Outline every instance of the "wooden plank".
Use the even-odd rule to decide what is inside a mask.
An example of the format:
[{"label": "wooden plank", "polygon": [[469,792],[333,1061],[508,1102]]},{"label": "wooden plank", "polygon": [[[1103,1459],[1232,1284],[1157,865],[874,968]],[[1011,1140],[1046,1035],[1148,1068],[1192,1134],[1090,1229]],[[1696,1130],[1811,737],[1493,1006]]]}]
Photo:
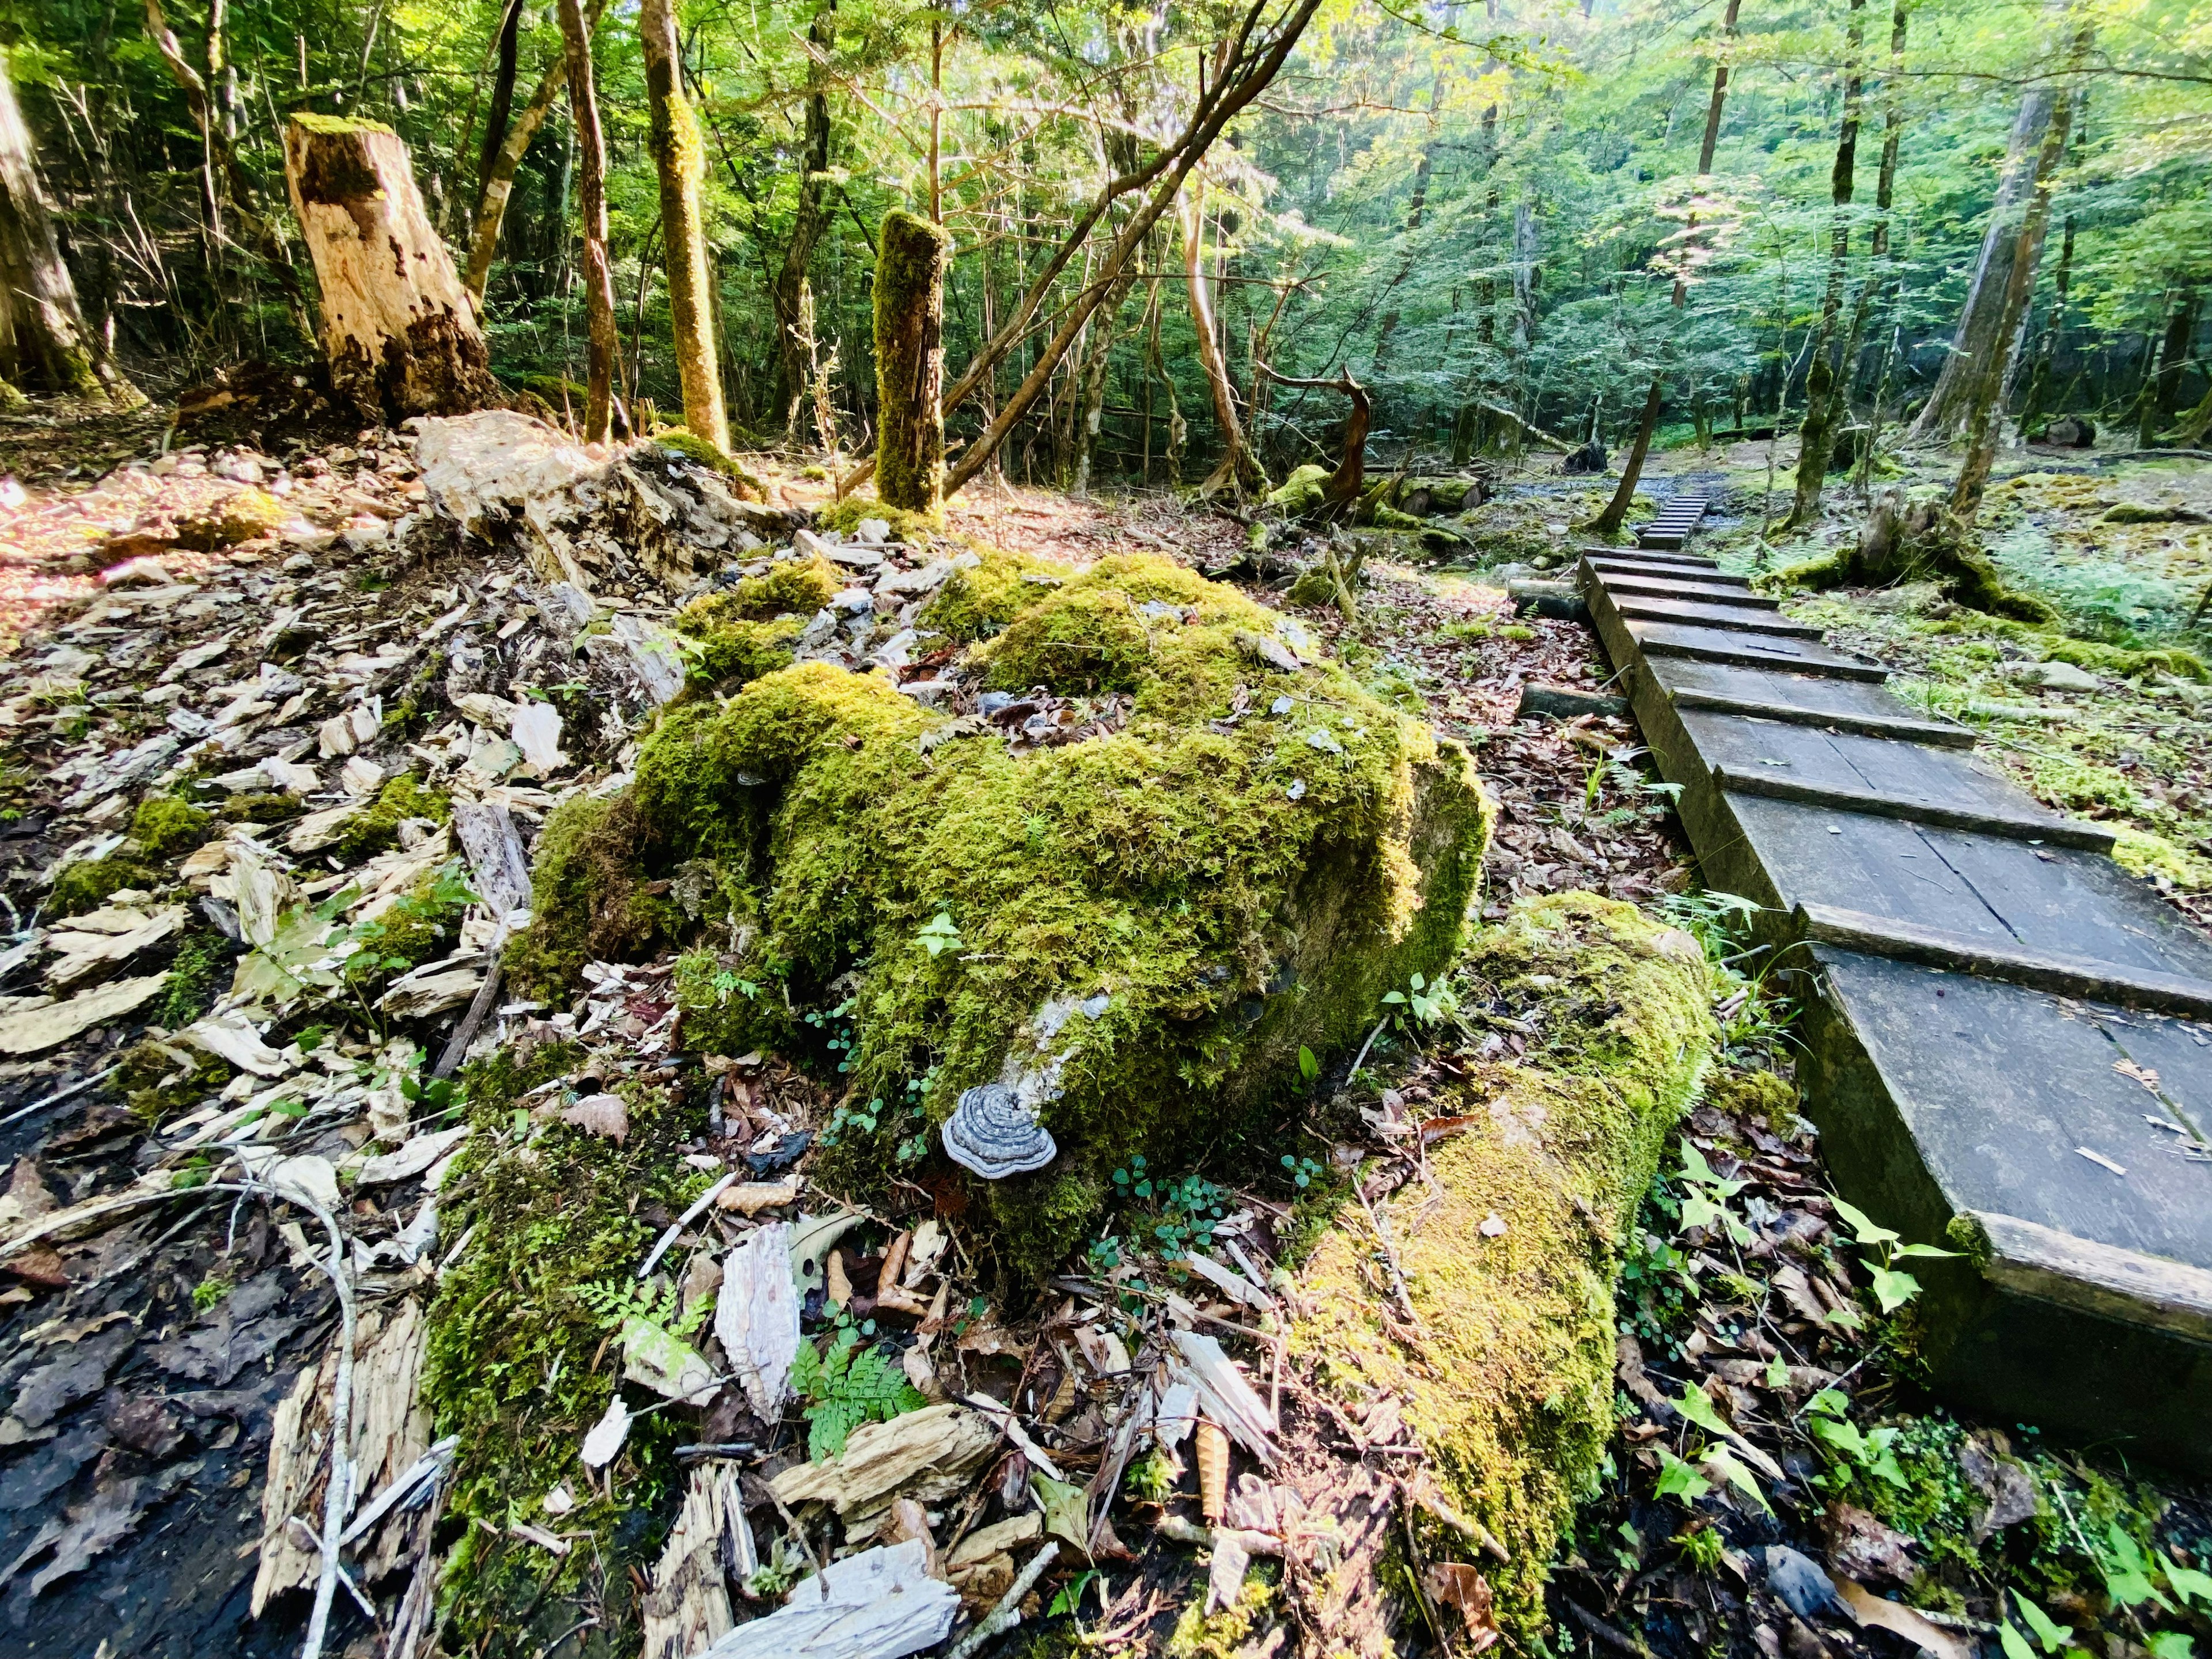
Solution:
[{"label": "wooden plank", "polygon": [[1680,599],[1767,611],[1779,611],[1780,600],[1721,582],[1667,576],[1599,570],[1591,574],[1612,592],[1621,597],[1634,595]]},{"label": "wooden plank", "polygon": [[1644,652],[1653,656],[1676,656],[1729,664],[1787,668],[1796,672],[1878,684],[1888,678],[1887,670],[1851,660],[1814,641],[1759,636],[1719,629],[1629,619],[1626,630]]},{"label": "wooden plank", "polygon": [[1969,729],[1880,714],[1833,713],[1790,703],[1755,702],[1720,694],[1685,689],[1674,693],[1674,701],[1680,709],[1741,715],[1906,742],[1970,750],[1977,745],[1977,735]]},{"label": "wooden plank", "polygon": [[1825,630],[1772,614],[1740,606],[1706,604],[1693,600],[1658,598],[1621,591],[1607,586],[1621,616],[1656,621],[1665,621],[1782,637],[1815,640],[1823,638]]},{"label": "wooden plank", "polygon": [[2005,981],[2061,995],[2200,1018],[2212,1017],[2212,981],[2074,957],[2057,957],[2027,951],[2002,949],[1971,937],[1834,906],[1799,904],[1796,913],[1796,924],[1806,939],[1921,965]]},{"label": "wooden plank", "polygon": [[2108,853],[2115,839],[2109,831],[2041,815],[2022,816],[1954,805],[1865,788],[1848,788],[1717,765],[1711,773],[1716,786],[1729,793],[1759,796],[1831,808],[1839,812],[1881,817],[1999,837]]},{"label": "wooden plank", "polygon": [[1774,667],[1712,663],[1682,658],[1653,658],[1643,670],[1675,698],[1694,693],[1785,706],[1812,716],[1912,719],[1917,712],[1878,684],[1793,672],[1787,665]]},{"label": "wooden plank", "polygon": [[1628,559],[1585,557],[1584,568],[1591,577],[1598,579],[1625,577],[1640,580],[1690,583],[1727,589],[1748,594],[1750,590],[1747,580],[1729,575],[1712,565],[1668,565]]},{"label": "wooden plank", "polygon": [[[1971,816],[1978,814],[2033,823],[2037,835],[2073,822],[2048,810],[2000,774],[1954,747],[1934,746],[1829,729],[1824,725],[1790,722],[1680,707],[1678,716],[1705,764],[1715,773],[1782,779],[1844,796],[1871,794]],[[2101,851],[2110,845],[2110,833],[2097,830],[2094,844]]]},{"label": "wooden plank", "polygon": [[2080,1238],[2051,1227],[1990,1212],[1967,1211],[1962,1218],[1978,1231],[1984,1255],[1983,1274],[1990,1283],[2015,1292],[2106,1318],[2162,1329],[2200,1341],[2212,1342],[2212,1271]]}]

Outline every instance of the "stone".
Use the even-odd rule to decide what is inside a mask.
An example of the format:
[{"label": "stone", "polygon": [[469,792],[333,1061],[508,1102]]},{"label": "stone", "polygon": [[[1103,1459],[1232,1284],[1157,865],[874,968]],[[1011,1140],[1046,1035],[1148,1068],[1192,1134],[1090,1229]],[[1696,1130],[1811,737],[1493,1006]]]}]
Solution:
[{"label": "stone", "polygon": [[997,1180],[1042,1169],[1053,1160],[1058,1150],[1051,1134],[1022,1106],[1014,1089],[994,1082],[964,1090],[942,1127],[942,1141],[948,1157],[985,1179]]},{"label": "stone", "polygon": [[2009,671],[2009,676],[2018,683],[2046,690],[2067,692],[2090,692],[2101,689],[2103,682],[2095,676],[2070,663],[2057,660],[2020,665]]}]

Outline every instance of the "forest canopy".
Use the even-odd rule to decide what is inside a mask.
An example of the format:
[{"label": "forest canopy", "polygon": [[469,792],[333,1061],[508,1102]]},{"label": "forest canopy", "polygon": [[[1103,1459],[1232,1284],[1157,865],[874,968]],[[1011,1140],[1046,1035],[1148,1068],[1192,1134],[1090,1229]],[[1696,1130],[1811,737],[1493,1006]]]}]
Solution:
[{"label": "forest canopy", "polygon": [[[2030,309],[2008,390],[2014,414],[2086,410],[2202,436],[2192,344],[2212,248],[2203,176],[2212,143],[2212,15],[2185,0],[1574,3],[1058,6],[1026,0],[933,8],[888,0],[677,5],[673,76],[696,122],[711,336],[735,437],[872,449],[878,416],[871,320],[878,228],[893,209],[937,217],[951,238],[942,320],[951,448],[990,422],[1042,356],[1048,367],[997,458],[1018,480],[1196,482],[1240,422],[1268,475],[1331,454],[1340,401],[1268,379],[1351,374],[1373,394],[1375,449],[1468,455],[1528,430],[1620,442],[1656,383],[1662,438],[1796,423],[1826,313],[1850,357],[1850,407],[1909,416],[1937,383],[1990,255],[1984,245],[2063,105],[2068,127]],[[99,5],[8,2],[0,32],[91,331],[134,380],[181,386],[238,358],[312,362],[314,283],[284,196],[284,125],[301,112],[382,122],[405,141],[429,219],[481,299],[493,371],[550,397],[583,379],[587,329],[576,131],[557,9],[532,0]],[[681,418],[642,13],[627,1],[584,9],[604,140],[616,401]],[[1289,46],[1116,269],[1113,243],[1144,211],[1157,167],[1221,87],[1231,43]],[[1705,172],[1699,147],[1720,65],[1727,94]],[[980,378],[962,374],[1012,321],[1018,336]],[[1075,325],[1064,356],[1045,350],[1064,320]]]}]

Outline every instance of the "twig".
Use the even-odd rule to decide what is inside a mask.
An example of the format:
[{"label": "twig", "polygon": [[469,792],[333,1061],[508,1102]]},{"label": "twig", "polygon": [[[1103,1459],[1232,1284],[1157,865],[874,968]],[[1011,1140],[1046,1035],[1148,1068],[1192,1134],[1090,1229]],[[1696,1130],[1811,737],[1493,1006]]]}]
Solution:
[{"label": "twig", "polygon": [[1416,1328],[1425,1330],[1425,1325],[1413,1307],[1395,1249],[1377,1213],[1367,1199],[1363,1188],[1355,1177],[1353,1187],[1372,1228],[1390,1273],[1395,1293],[1402,1309]]},{"label": "twig", "polygon": [[41,1100],[18,1109],[0,1119],[0,1127],[3,1127],[59,1103],[103,1081],[121,1068],[112,1066],[60,1090]]},{"label": "twig", "polygon": [[319,1659],[340,1572],[340,1541],[351,1506],[354,1471],[350,1455],[352,1387],[356,1318],[352,1285],[345,1272],[344,1237],[334,1216],[302,1193],[260,1188],[313,1212],[331,1237],[331,1256],[322,1266],[337,1297],[341,1322],[331,1420],[331,1471],[325,1496],[321,1566],[301,1659]]},{"label": "twig", "polygon": [[714,1183],[662,1234],[637,1272],[636,1278],[641,1282],[646,1279],[686,1227],[703,1214],[722,1191],[737,1179],[737,1172],[732,1170]]},{"label": "twig", "polygon": [[1056,1558],[1060,1549],[1058,1540],[1045,1544],[984,1619],[953,1647],[947,1659],[969,1659],[986,1642],[1019,1622],[1019,1603]]},{"label": "twig", "polygon": [[489,947],[485,977],[433,1071],[434,1080],[448,1078],[459,1066],[495,1000],[503,972],[501,957],[507,932],[503,917]]},{"label": "twig", "polygon": [[1389,1021],[1387,1013],[1369,1035],[1358,1053],[1352,1064],[1346,1074],[1347,1081],[1358,1073],[1373,1044],[1380,1036]]}]

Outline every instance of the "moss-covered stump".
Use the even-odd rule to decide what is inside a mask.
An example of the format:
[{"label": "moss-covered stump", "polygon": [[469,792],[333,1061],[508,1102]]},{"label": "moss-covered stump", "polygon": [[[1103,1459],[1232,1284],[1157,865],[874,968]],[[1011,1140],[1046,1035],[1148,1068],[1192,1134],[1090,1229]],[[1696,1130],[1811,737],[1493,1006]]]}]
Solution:
[{"label": "moss-covered stump", "polygon": [[[1357,1209],[1324,1239],[1301,1279],[1291,1352],[1349,1401],[1397,1392],[1455,1508],[1504,1545],[1509,1562],[1483,1561],[1505,1629],[1528,1637],[1540,1627],[1542,1583],[1577,1501],[1595,1482],[1613,1420],[1613,1284],[1623,1244],[1669,1133],[1696,1096],[1716,1044],[1707,969],[1696,942],[1620,903],[1573,892],[1524,902],[1506,924],[1474,938],[1468,967],[1515,1012],[1540,1005],[1540,1041],[1518,1063],[1481,1066],[1431,1111],[1473,1122],[1429,1152],[1433,1186],[1416,1182],[1377,1207],[1387,1253]],[[1393,1255],[1419,1328],[1402,1319],[1388,1262]]]},{"label": "moss-covered stump", "polygon": [[941,510],[945,471],[943,412],[943,281],[952,240],[941,228],[909,212],[892,211],[883,222],[874,288],[874,331],[879,393],[879,437],[876,484],[884,504],[934,518]]},{"label": "moss-covered stump", "polygon": [[[1444,967],[1455,951],[1485,843],[1487,813],[1468,751],[1379,702],[1273,611],[1156,557],[1116,558],[1054,576],[994,555],[939,602],[978,630],[1004,617],[1003,630],[969,649],[962,671],[995,686],[1085,699],[1109,730],[1082,741],[1014,752],[1000,728],[927,710],[884,679],[809,662],[757,678],[724,703],[676,707],[645,744],[624,796],[560,808],[542,842],[525,979],[556,981],[586,960],[699,930],[678,976],[689,1044],[734,1053],[804,1037],[800,1016],[848,1031],[849,1114],[833,1130],[830,1176],[859,1194],[902,1172],[963,1183],[1017,1269],[1052,1267],[1102,1209],[1111,1170],[1134,1153],[1171,1163],[1261,1123],[1309,1046],[1319,1054],[1355,1040],[1382,993]],[[1035,1099],[1060,1152],[1039,1173],[975,1182],[939,1158],[935,1132],[964,1088],[1000,1080]]]}]

